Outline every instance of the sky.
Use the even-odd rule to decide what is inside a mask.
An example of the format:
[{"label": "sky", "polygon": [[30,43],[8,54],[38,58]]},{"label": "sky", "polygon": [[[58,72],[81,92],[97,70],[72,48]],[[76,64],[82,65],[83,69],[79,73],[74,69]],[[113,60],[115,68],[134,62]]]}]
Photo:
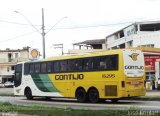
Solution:
[{"label": "sky", "polygon": [[[8,48],[15,49],[21,49],[26,46],[29,46],[33,48],[38,48],[42,55],[42,37],[41,33],[42,29],[42,8],[44,8],[44,20],[46,36],[45,35],[46,47],[46,56],[49,57],[61,55],[61,49],[54,49],[53,44],[57,44],[61,43],[64,44],[64,52],[67,53],[69,49],[73,48],[72,44],[75,43],[87,40],[96,39],[104,39],[108,35],[132,23],[140,21],[160,21],[160,0],[0,0],[0,49],[4,49]],[[19,13],[14,12],[18,11]]]}]

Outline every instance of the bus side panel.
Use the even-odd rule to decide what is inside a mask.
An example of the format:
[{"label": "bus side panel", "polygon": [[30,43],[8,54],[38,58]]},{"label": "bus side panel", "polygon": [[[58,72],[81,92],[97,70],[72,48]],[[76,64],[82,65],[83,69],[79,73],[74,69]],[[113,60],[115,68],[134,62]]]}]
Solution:
[{"label": "bus side panel", "polygon": [[[48,81],[45,79],[47,75],[28,75],[24,76],[23,74],[22,80],[22,84],[18,87],[14,88],[14,91],[15,95],[24,95],[25,88],[28,87],[31,89],[33,97],[34,96],[43,96],[58,97],[63,97],[60,93],[60,92],[56,90],[57,89],[52,86],[54,85],[50,85],[53,83],[49,83],[52,81],[48,80]],[[43,78],[42,80],[39,78]]]},{"label": "bus side panel", "polygon": [[[89,88],[94,87],[97,89],[98,89],[100,98],[104,98],[111,97],[111,96],[106,96],[106,91],[107,85],[114,86],[116,86],[117,90],[117,92],[116,96],[112,96],[113,97],[119,97],[119,92],[118,94],[119,88],[119,81],[121,77],[121,76],[118,71],[102,71],[98,72],[92,72],[74,73],[63,73],[51,74],[49,75],[50,79],[51,80],[53,84],[64,97],[75,97],[75,92],[78,87],[83,87],[85,90],[87,92]],[[83,79],[78,79],[78,76],[76,75],[81,75],[81,74],[83,75]],[[70,74],[74,75],[74,78],[70,78],[66,75],[72,75]]]}]

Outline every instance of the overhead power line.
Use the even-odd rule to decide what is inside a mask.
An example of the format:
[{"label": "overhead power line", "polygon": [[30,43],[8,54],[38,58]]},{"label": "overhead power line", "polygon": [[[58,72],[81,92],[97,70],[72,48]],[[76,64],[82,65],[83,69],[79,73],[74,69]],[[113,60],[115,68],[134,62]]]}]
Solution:
[{"label": "overhead power line", "polygon": [[116,23],[110,24],[100,25],[96,25],[84,26],[78,27],[80,26],[75,27],[65,28],[54,28],[57,29],[75,29],[84,28],[88,28],[101,27],[112,26],[125,24],[129,24],[130,23],[130,24],[134,22],[123,22],[125,23]]},{"label": "overhead power line", "polygon": [[33,31],[35,32],[31,32],[20,35],[15,37],[4,40],[0,41],[0,44],[6,42],[19,38],[21,38],[21,37],[29,35],[34,33],[38,31]]},{"label": "overhead power line", "polygon": [[[79,27],[81,26],[74,27],[60,28],[52,28],[49,30],[56,29],[72,29],[85,28],[99,27],[105,26],[109,26],[120,25],[125,24],[132,23],[134,22],[123,22],[119,23],[113,23],[101,25],[93,25],[87,26],[83,26]],[[25,25],[30,26],[30,24],[26,24],[15,22],[13,22],[5,20],[0,20],[0,22],[2,22],[7,23],[20,25],[27,26]],[[42,26],[40,25],[36,25],[32,24],[32,25],[37,26]]]},{"label": "overhead power line", "polygon": [[[10,24],[14,24],[26,26],[26,25],[29,26],[30,26],[30,24],[26,24],[15,22],[13,22],[5,20],[0,20],[0,22],[9,23]],[[42,26],[40,25],[33,25],[36,26]]]},{"label": "overhead power line", "polygon": [[[130,23],[132,22],[125,22],[123,23],[115,23],[111,24],[99,25],[94,25],[88,26],[76,27],[62,28],[55,28],[47,29],[50,31],[54,29],[75,29],[86,28],[90,28],[94,27],[92,28],[96,27],[109,26],[118,25]],[[0,43],[8,42],[9,41],[19,38],[29,35],[38,31],[34,31],[32,32],[26,33],[15,37],[0,41]],[[30,26],[30,24],[21,24],[23,23],[12,22],[4,20],[0,20],[0,22],[8,23],[13,24],[23,25],[26,26],[24,25]],[[42,26],[40,25],[33,25],[36,26]]]},{"label": "overhead power line", "polygon": [[[111,23],[100,25],[96,25],[82,26],[69,27],[63,28],[53,28],[53,25],[52,28],[48,29],[45,29],[50,31],[52,31],[50,30],[61,29],[74,29],[87,28],[93,28],[100,27],[113,26],[127,24],[135,23],[133,22],[121,22],[117,23]],[[7,23],[20,25],[25,26],[30,26],[30,24],[26,24],[15,22],[4,20],[0,20],[0,22],[2,22]],[[31,24],[34,26],[43,26],[41,25],[37,25]],[[48,26],[46,27],[50,27],[52,26]],[[141,22],[143,22],[142,20]]]}]

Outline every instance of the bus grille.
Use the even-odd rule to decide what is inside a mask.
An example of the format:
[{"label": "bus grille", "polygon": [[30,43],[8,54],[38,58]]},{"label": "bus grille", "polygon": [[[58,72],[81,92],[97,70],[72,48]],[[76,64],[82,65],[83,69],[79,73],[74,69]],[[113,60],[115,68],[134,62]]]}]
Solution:
[{"label": "bus grille", "polygon": [[105,96],[117,96],[117,86],[115,85],[105,85]]}]

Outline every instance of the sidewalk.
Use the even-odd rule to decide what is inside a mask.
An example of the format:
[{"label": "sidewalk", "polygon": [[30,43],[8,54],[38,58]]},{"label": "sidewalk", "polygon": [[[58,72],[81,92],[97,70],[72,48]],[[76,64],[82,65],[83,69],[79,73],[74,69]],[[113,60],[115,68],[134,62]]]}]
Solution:
[{"label": "sidewalk", "polygon": [[147,89],[146,94],[145,96],[152,97],[160,97],[160,91],[156,90],[148,90]]},{"label": "sidewalk", "polygon": [[13,94],[13,88],[0,88],[0,96],[6,96],[4,95],[8,96],[12,96]]}]

